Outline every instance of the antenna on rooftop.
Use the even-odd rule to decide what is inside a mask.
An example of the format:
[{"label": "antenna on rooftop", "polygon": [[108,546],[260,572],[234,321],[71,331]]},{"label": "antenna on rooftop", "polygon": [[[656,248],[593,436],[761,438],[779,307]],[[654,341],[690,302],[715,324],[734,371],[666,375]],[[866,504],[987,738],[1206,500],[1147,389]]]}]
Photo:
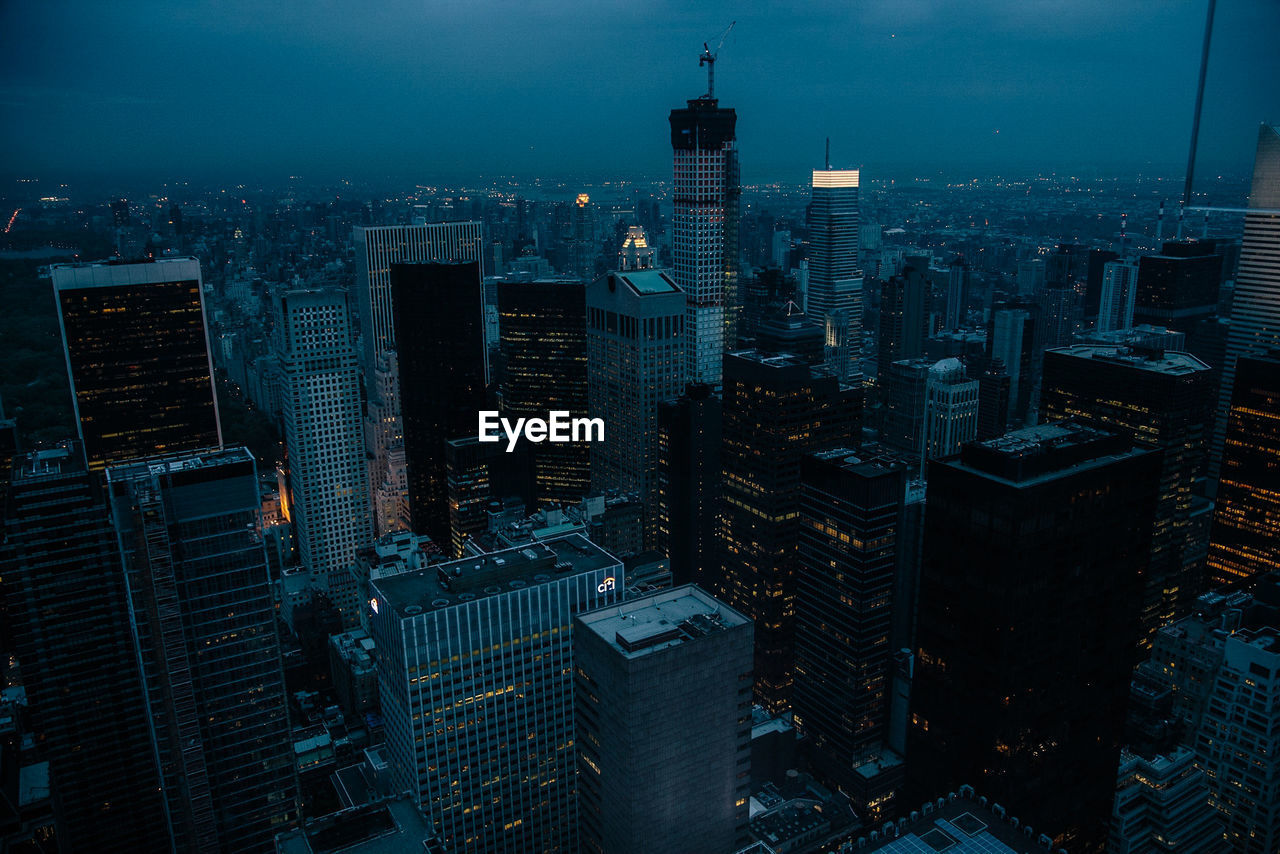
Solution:
[{"label": "antenna on rooftop", "polygon": [[[1185,180],[1182,206],[1190,206],[1192,202],[1192,189],[1197,145],[1203,98],[1216,0],[1209,0],[1202,49],[1202,53],[1190,144],[1187,170]],[[1178,239],[1182,238],[1180,221]]]},{"label": "antenna on rooftop", "polygon": [[830,166],[830,138],[828,137],[826,138],[825,161],[825,169],[829,171],[831,167]]}]

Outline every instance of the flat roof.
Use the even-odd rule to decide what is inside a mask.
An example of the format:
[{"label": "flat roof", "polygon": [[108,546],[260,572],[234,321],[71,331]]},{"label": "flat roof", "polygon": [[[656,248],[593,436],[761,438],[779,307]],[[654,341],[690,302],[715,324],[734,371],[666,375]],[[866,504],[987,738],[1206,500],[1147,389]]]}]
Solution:
[{"label": "flat roof", "polygon": [[511,548],[425,567],[376,579],[372,583],[373,596],[403,619],[423,612],[501,593],[565,576],[622,566],[620,560],[597,546],[580,534],[574,533],[558,538],[518,545]]},{"label": "flat roof", "polygon": [[1156,350],[1119,344],[1078,344],[1065,347],[1049,349],[1047,353],[1121,365],[1140,370],[1170,375],[1182,375],[1211,370],[1205,362],[1186,352]]},{"label": "flat roof", "polygon": [[583,627],[597,635],[624,657],[634,658],[694,641],[700,638],[748,623],[747,618],[693,584],[634,598],[578,617]]},{"label": "flat roof", "polygon": [[638,294],[654,294],[676,292],[680,290],[671,278],[663,271],[654,269],[646,269],[645,270],[618,272],[613,274],[626,283]]},{"label": "flat roof", "polygon": [[200,265],[196,258],[188,256],[159,257],[153,260],[124,262],[111,260],[58,264],[51,265],[51,276],[55,290],[165,283],[201,280]]},{"label": "flat roof", "polygon": [[1047,850],[1039,840],[1040,833],[1035,828],[1029,837],[1025,832],[1025,825],[1015,825],[998,805],[987,806],[977,799],[964,795],[945,799],[939,807],[936,801],[927,805],[929,813],[922,808],[916,821],[899,822],[897,835],[880,839],[856,850],[886,854],[989,854],[1041,854]]}]

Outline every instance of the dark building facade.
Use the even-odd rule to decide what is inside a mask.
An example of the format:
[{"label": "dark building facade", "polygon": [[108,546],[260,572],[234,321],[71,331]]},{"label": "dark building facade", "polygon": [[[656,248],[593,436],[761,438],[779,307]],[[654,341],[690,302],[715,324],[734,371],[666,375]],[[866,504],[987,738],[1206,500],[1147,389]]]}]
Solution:
[{"label": "dark building facade", "polygon": [[91,469],[98,470],[111,463],[154,455],[218,446],[221,440],[203,304],[199,262],[190,257],[124,264],[106,262],[53,266],[52,276],[79,434]]},{"label": "dark building facade", "polygon": [[[595,854],[626,854],[630,852],[732,852],[747,845],[750,783],[752,627],[749,620],[695,586],[689,585],[636,598],[576,618],[574,627],[575,709],[578,762],[579,835],[583,851]],[[643,796],[637,796],[636,784],[644,780]],[[672,713],[679,709],[679,724],[673,724]]]},{"label": "dark building facade", "polygon": [[895,460],[838,448],[804,458],[802,465],[801,527],[798,550],[796,590],[796,655],[793,710],[796,727],[811,743],[814,760],[828,784],[849,792],[857,787],[855,765],[884,741],[888,716],[894,588],[906,487],[906,467]]},{"label": "dark building facade", "polygon": [[297,788],[285,685],[272,588],[260,531],[260,503],[254,458],[245,448],[154,458],[107,469],[112,517],[123,557],[154,742],[177,851],[273,852],[275,836],[298,820]]},{"label": "dark building facade", "polygon": [[927,359],[918,358],[894,362],[881,367],[882,423],[880,437],[884,444],[918,463],[922,459],[925,433],[926,396],[929,370],[934,363]]},{"label": "dark building facade", "polygon": [[1274,350],[1265,355],[1242,356],[1237,360],[1233,391],[1226,427],[1223,457],[1208,559],[1212,581],[1216,585],[1239,585],[1280,568],[1280,350]]},{"label": "dark building facade", "polygon": [[756,700],[777,713],[790,703],[794,645],[795,559],[799,532],[800,468],[803,455],[825,448],[848,445],[860,436],[861,390],[841,383],[791,356],[764,356],[750,350],[725,356],[721,465],[723,494],[718,528],[722,559],[720,576],[712,581],[717,597],[755,620]]},{"label": "dark building facade", "polygon": [[[546,418],[553,409],[567,411],[572,418],[587,416],[587,358],[585,285],[580,281],[499,282],[497,285],[502,376],[499,384],[503,414],[512,420],[522,417]],[[590,489],[589,444],[582,442],[539,444],[530,448],[536,499],[541,506],[578,502]]]},{"label": "dark building facade", "polygon": [[1214,314],[1217,308],[1224,260],[1212,240],[1167,241],[1159,254],[1144,256],[1140,259],[1134,313],[1134,323],[1169,327],[1188,334],[1195,323],[1206,316]]},{"label": "dark building facade", "polygon": [[477,262],[391,264],[391,282],[395,315],[410,513],[414,531],[428,535],[443,548],[450,540],[446,455],[446,443],[452,439],[478,435],[478,412],[485,407],[486,379],[482,291],[478,284]]},{"label": "dark building facade", "polygon": [[881,377],[889,364],[900,360],[917,358],[923,355],[925,343],[929,333],[929,315],[930,285],[924,274],[928,271],[908,264],[901,275],[891,276],[882,283],[880,302],[880,322],[878,344],[878,370]]},{"label": "dark building facade", "polygon": [[719,508],[722,401],[711,387],[704,384],[693,384],[680,399],[660,404],[658,410],[658,466],[657,470],[658,530],[657,550],[669,557],[673,584],[699,583],[706,587],[718,568],[718,552],[715,539],[715,520]]},{"label": "dark building facade", "polygon": [[1143,579],[1142,646],[1147,649],[1159,627],[1187,614],[1204,588],[1203,545],[1196,547],[1191,517],[1196,480],[1203,476],[1215,402],[1210,368],[1191,354],[1134,348],[1084,344],[1047,351],[1044,360],[1040,414],[1042,422],[1075,417],[1128,436],[1137,446],[1159,450],[1161,457],[1159,497],[1154,518],[1151,556]]},{"label": "dark building facade", "polygon": [[965,445],[958,459],[930,462],[918,620],[917,662],[911,700],[908,782],[915,793],[953,790],[967,781],[1072,852],[1097,850],[1103,842],[1111,807],[1130,673],[1139,632],[1140,579],[1150,552],[1151,524],[1158,491],[1159,453],[1131,447],[1128,437],[1066,421],[1012,432],[1002,438]]},{"label": "dark building facade", "polygon": [[49,759],[59,850],[72,851],[132,852],[167,850],[171,845],[130,626],[126,586],[98,475],[87,470],[79,445],[73,443],[19,457],[14,468],[7,514],[6,543],[0,553],[0,566],[23,682],[42,748]]}]

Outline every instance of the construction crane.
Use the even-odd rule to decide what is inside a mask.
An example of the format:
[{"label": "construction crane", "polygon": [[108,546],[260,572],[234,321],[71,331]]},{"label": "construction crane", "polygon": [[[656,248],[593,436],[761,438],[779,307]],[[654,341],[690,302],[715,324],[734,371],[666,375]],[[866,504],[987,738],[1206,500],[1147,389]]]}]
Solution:
[{"label": "construction crane", "polygon": [[706,64],[708,72],[708,90],[707,95],[709,99],[714,98],[714,67],[719,51],[736,22],[734,20],[722,34],[714,52],[709,48],[708,43],[704,42],[704,50],[699,59],[699,68]]}]

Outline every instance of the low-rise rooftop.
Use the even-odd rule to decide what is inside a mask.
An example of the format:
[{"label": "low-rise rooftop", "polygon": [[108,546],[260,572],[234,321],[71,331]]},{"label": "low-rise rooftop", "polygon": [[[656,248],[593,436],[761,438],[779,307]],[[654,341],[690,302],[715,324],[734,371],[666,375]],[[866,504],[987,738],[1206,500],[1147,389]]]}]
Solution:
[{"label": "low-rise rooftop", "polygon": [[747,618],[717,600],[693,584],[669,590],[661,591],[613,605],[579,617],[582,626],[598,635],[625,657],[637,657],[682,644],[749,622]]},{"label": "low-rise rooftop", "polygon": [[[374,608],[389,607],[401,618],[411,617],[428,610],[446,607],[551,580],[558,577],[615,567],[621,572],[620,561],[579,534],[572,534],[560,538],[517,546],[513,548],[424,567],[376,579],[372,583],[373,597],[378,604]],[[617,587],[622,588],[623,579],[617,579]]]}]

